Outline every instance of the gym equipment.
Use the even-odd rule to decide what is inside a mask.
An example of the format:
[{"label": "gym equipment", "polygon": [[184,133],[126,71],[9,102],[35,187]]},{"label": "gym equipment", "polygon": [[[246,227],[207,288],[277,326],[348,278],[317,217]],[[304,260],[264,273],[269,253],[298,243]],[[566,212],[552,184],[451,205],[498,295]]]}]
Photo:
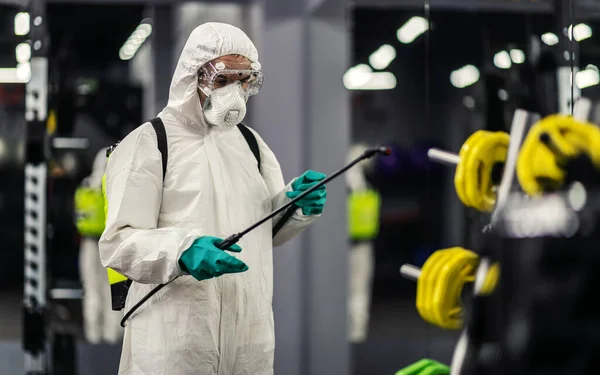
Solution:
[{"label": "gym equipment", "polygon": [[100,237],[105,227],[105,221],[104,198],[101,190],[85,186],[82,186],[76,189],[74,199],[76,218],[76,225],[78,232],[82,235],[90,237]]},{"label": "gym equipment", "polygon": [[[502,292],[498,291],[487,297],[482,295],[485,291],[490,289],[490,285],[485,280],[499,279],[498,268],[494,271],[490,257],[494,253],[484,248],[478,250],[482,255],[478,265],[473,286],[473,297],[470,304],[471,308],[468,322],[466,322],[454,351],[451,364],[451,375],[475,375],[481,373],[492,373],[474,370],[471,366],[472,358],[483,355],[482,350],[486,350],[487,356],[496,356],[495,348],[484,344],[484,340],[488,339],[490,335],[478,320],[480,315],[495,311],[490,309],[490,299],[502,299]],[[539,120],[539,116],[517,108],[513,117],[510,132],[510,142],[500,184],[497,190],[496,204],[492,213],[489,224],[483,229],[483,239],[487,238],[497,226],[502,213],[506,206],[511,193],[517,186],[515,172],[520,148],[525,135],[532,124]],[[499,262],[504,262],[501,257]]]},{"label": "gym equipment", "polygon": [[[39,47],[31,49],[31,79],[26,86],[26,122],[25,185],[25,204],[24,275],[23,322],[24,329],[23,338],[23,346],[25,354],[25,373],[30,374],[46,374],[49,355],[53,348],[48,343],[46,327],[48,323],[47,318],[48,307],[47,294],[47,206],[46,202],[47,192],[48,166],[45,155],[45,143],[46,123],[48,112],[48,46],[46,42],[45,6],[44,1],[30,1],[30,34],[31,44]],[[36,18],[39,22],[33,23]]]},{"label": "gym equipment", "polygon": [[517,176],[522,189],[528,194],[534,196],[562,188],[566,174],[565,170],[568,163],[583,154],[590,158],[596,167],[600,169],[600,130],[596,125],[576,120],[574,117],[562,115],[552,115],[541,120],[532,127],[522,146],[517,163]]},{"label": "gym equipment", "polygon": [[421,359],[421,360],[398,371],[395,375],[450,375],[450,368],[443,364],[434,360],[428,359]]},{"label": "gym equipment", "polygon": [[[473,252],[460,248],[451,248],[435,252],[425,263],[422,270],[410,265],[403,265],[400,270],[402,275],[417,281],[417,309],[424,320],[439,327],[447,329],[460,329],[463,325],[461,295],[466,284],[472,283],[476,295],[489,294],[493,292],[499,279],[499,265],[495,264],[489,267],[489,260],[486,256],[481,258]],[[514,180],[514,168],[522,138],[528,123],[529,117],[528,113],[522,110],[517,110],[514,116],[511,131],[511,137],[504,135],[499,136],[508,139],[510,144],[506,146],[506,151],[501,158],[505,164],[500,181],[497,196],[493,197],[496,211],[501,208],[507,197]],[[432,159],[448,164],[456,164],[475,156],[469,154],[467,149],[465,159],[458,155],[439,150],[433,149],[430,152]],[[472,143],[477,141],[475,137],[478,132],[470,137]],[[470,142],[466,142],[461,151],[465,148],[469,149]],[[495,222],[495,211],[491,218],[491,225]],[[477,137],[487,136],[480,133]]]},{"label": "gym equipment", "polygon": [[[459,329],[463,327],[463,308],[461,298],[462,293],[466,285],[475,282],[475,273],[480,259],[474,252],[458,247],[435,251],[426,261],[422,269],[409,265],[403,265],[400,270],[403,276],[417,281],[417,295],[416,306],[421,317],[429,323],[448,330]],[[494,289],[498,280],[498,265],[493,272],[488,273],[485,283],[487,292],[491,293]]]},{"label": "gym equipment", "polygon": [[381,198],[377,191],[370,189],[360,191],[356,191],[349,194],[347,202],[348,210],[348,221],[349,235],[351,240],[356,241],[372,240],[376,237],[379,231],[379,218],[381,203]]},{"label": "gym equipment", "polygon": [[[567,189],[533,198],[521,193],[512,193],[505,208],[499,215],[498,223],[482,246],[482,250],[490,253],[503,263],[502,283],[491,298],[486,299],[486,309],[476,305],[469,315],[469,338],[476,347],[465,356],[466,370],[460,375],[492,374],[590,374],[596,371],[594,350],[600,342],[595,328],[600,322],[595,313],[595,291],[600,280],[598,272],[600,261],[597,245],[600,239],[598,185],[574,184]],[[586,197],[583,207],[581,200],[573,199],[573,190]],[[495,345],[490,356],[490,348]]]},{"label": "gym equipment", "polygon": [[[228,237],[219,243],[217,247],[221,249],[226,249],[235,244],[246,234],[280,214],[283,213],[283,215],[275,225],[273,229],[273,238],[281,228],[285,222],[291,218],[297,209],[295,203],[302,199],[313,191],[324,185],[337,177],[361,161],[373,157],[378,154],[389,156],[392,151],[386,147],[374,147],[366,150],[359,156],[315,185],[266,216],[244,230]],[[126,313],[121,321],[121,326],[124,327],[126,322],[133,313],[155,294],[167,285],[175,280],[180,276],[177,276],[165,284],[161,284],[154,288],[139,301]]]},{"label": "gym equipment", "polygon": [[[76,374],[76,338],[65,322],[73,323],[69,315],[68,300],[81,299],[81,290],[60,278],[60,267],[55,267],[58,258],[51,253],[53,242],[60,240],[59,235],[69,237],[66,232],[57,227],[50,209],[56,207],[60,209],[66,207],[51,201],[50,191],[58,192],[62,187],[51,177],[52,158],[58,155],[57,150],[87,148],[87,140],[59,137],[56,125],[56,120],[49,109],[50,89],[64,92],[61,82],[49,85],[49,42],[45,0],[31,0],[21,4],[22,10],[29,12],[30,32],[26,37],[32,47],[30,60],[31,78],[26,84],[25,112],[26,128],[25,134],[24,235],[24,249],[23,342],[25,374],[34,375],[58,374],[67,375]],[[62,125],[60,108],[57,119]],[[49,227],[60,233],[53,235]]]},{"label": "gym equipment", "polygon": [[507,155],[510,138],[506,132],[492,132],[480,130],[471,135],[462,146],[458,155],[445,151],[433,148],[428,150],[428,157],[432,160],[445,164],[456,165],[454,182],[456,193],[463,204],[483,212],[492,212],[496,201],[496,187],[500,184],[501,171]]}]

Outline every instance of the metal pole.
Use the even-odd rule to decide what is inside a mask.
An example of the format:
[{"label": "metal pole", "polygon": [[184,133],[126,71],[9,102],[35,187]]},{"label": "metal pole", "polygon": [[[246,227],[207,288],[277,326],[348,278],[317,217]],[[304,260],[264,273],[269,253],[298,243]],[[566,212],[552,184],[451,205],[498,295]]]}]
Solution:
[{"label": "metal pole", "polygon": [[573,116],[576,120],[588,122],[590,119],[593,107],[593,103],[589,98],[579,97],[575,103],[574,111]]},{"label": "metal pole", "polygon": [[47,307],[46,292],[47,242],[46,229],[47,167],[45,155],[45,134],[48,98],[48,71],[45,0],[29,0],[31,56],[31,78],[26,87],[26,112],[25,197],[24,281],[23,320],[24,329],[23,342],[25,358],[25,374],[30,375],[48,375],[48,347],[46,333],[46,315]]},{"label": "metal pole", "polygon": [[558,64],[557,75],[557,81],[558,107],[559,113],[566,114],[572,114],[575,102],[580,95],[580,90],[575,84],[575,76],[579,69],[579,50],[578,43],[574,39],[573,32],[575,24],[573,20],[572,5],[573,0],[554,0],[554,12],[556,30],[559,40],[555,51]]},{"label": "metal pole", "polygon": [[460,162],[460,158],[457,154],[450,152],[434,148],[428,150],[427,155],[429,159],[438,163],[447,165],[452,166],[457,166]]},{"label": "metal pole", "polygon": [[408,264],[405,264],[401,266],[400,271],[401,275],[406,278],[415,281],[417,281],[421,273],[421,269],[412,265]]}]

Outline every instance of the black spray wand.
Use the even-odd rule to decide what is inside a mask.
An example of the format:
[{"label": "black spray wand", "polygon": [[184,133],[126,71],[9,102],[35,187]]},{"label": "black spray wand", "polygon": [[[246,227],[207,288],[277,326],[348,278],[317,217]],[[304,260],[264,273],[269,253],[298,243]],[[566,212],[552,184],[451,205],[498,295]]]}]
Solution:
[{"label": "black spray wand", "polygon": [[294,213],[298,208],[295,204],[309,194],[330,181],[336,178],[361,161],[372,157],[378,154],[381,154],[387,156],[391,154],[391,150],[386,147],[375,147],[365,150],[360,156],[328,176],[298,196],[277,209],[265,217],[241,232],[230,236],[216,245],[220,249],[224,250],[237,243],[243,236],[287,209],[289,209],[278,222],[273,231],[273,238],[281,227]]}]

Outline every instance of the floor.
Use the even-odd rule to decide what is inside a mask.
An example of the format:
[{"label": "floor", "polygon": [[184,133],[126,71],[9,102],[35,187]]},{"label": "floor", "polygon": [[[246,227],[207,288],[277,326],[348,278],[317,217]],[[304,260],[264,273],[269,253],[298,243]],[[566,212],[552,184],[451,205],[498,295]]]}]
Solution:
[{"label": "floor", "polygon": [[380,296],[375,298],[373,303],[369,337],[365,343],[354,346],[352,351],[353,359],[354,375],[393,375],[398,370],[423,358],[431,358],[446,364],[450,363],[455,344],[458,338],[458,333],[445,331],[428,325],[420,318],[411,300]]},{"label": "floor", "polygon": [[[0,292],[0,364],[2,364],[2,368],[0,368],[0,374],[15,375],[24,374],[24,359],[21,341],[22,329],[21,320],[21,296],[16,292]],[[78,375],[98,375],[117,374],[118,370],[118,361],[120,354],[120,347],[108,345],[92,345],[80,342],[77,349],[77,357]]]},{"label": "floor", "polygon": [[[398,370],[424,357],[432,358],[445,363],[449,363],[457,336],[455,332],[447,332],[426,325],[418,316],[411,301],[407,299],[399,299],[389,295],[375,296],[372,311],[372,317],[369,337],[366,342],[352,347],[354,375],[393,375]],[[23,357],[20,340],[21,334],[21,321],[20,296],[16,293],[0,293],[0,352],[1,374],[23,374]],[[99,345],[89,345],[81,342],[78,346],[77,362],[80,375],[97,375],[116,374],[120,350],[119,346]]]}]

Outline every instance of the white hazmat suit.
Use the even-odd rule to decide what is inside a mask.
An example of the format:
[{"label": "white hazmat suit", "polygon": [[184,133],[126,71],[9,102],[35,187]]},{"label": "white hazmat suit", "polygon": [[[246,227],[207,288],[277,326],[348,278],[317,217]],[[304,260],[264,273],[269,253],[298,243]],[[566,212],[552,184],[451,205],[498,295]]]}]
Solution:
[{"label": "white hazmat suit", "polygon": [[168,141],[168,166],[163,188],[161,159],[154,130],[149,123],[143,124],[124,139],[109,158],[107,172],[108,215],[106,229],[100,241],[100,255],[103,263],[133,280],[126,304],[126,312],[157,285],[181,276],[150,299],[129,320],[126,327],[119,375],[213,375],[260,375],[273,373],[274,327],[272,307],[273,279],[272,247],[287,241],[307,227],[316,218],[304,216],[299,209],[273,240],[272,228],[277,219],[263,225],[243,237],[239,243],[244,251],[232,254],[249,266],[248,271],[200,281],[183,274],[178,265],[179,256],[198,238],[205,235],[224,238],[245,228],[287,201],[286,192],[291,190],[291,183],[286,187],[278,161],[261,137],[253,131],[259,144],[262,176],[258,170],[256,160],[243,136],[236,127],[215,127],[205,122],[197,89],[197,71],[204,63],[224,55],[239,54],[258,64],[258,52],[244,31],[227,24],[207,23],[198,27],[191,33],[178,62],[171,84],[168,105],[159,115],[165,125]]},{"label": "white hazmat suit", "polygon": [[[106,270],[102,265],[99,255],[98,238],[88,237],[82,237],[80,245],[80,272],[84,292],[83,297],[84,334],[87,341],[93,344],[104,342],[114,344],[121,339],[123,330],[119,324],[123,313],[112,310],[110,289]],[[96,155],[91,173],[84,182],[90,187],[100,190],[102,177],[106,168],[106,150],[102,149]]]}]

